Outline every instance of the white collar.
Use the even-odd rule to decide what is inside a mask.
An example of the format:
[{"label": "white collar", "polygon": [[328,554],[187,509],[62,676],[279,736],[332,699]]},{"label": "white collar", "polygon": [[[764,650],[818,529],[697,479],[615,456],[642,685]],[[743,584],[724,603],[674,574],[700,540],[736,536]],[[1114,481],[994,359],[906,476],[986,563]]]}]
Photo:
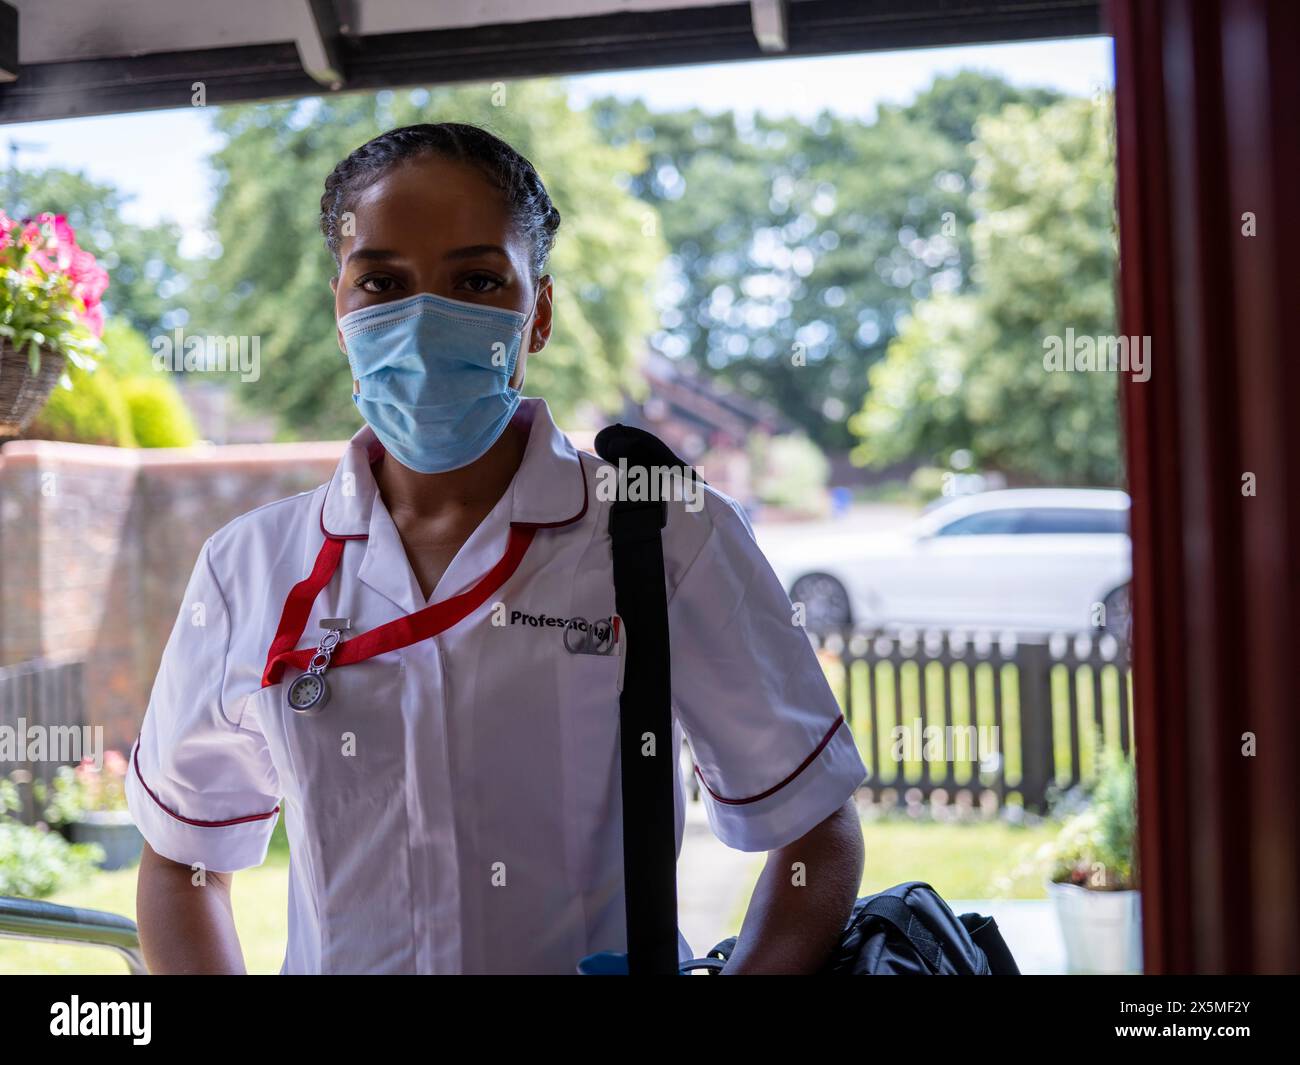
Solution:
[{"label": "white collar", "polygon": [[[587,482],[577,450],[555,424],[544,399],[532,398],[522,400],[514,419],[530,427],[522,462],[512,481],[510,525],[537,528],[556,528],[572,524],[585,515],[587,508]],[[322,533],[335,539],[363,539],[368,536],[374,499],[379,491],[370,465],[386,452],[369,425],[364,425],[352,438],[327,487],[320,518]]]}]

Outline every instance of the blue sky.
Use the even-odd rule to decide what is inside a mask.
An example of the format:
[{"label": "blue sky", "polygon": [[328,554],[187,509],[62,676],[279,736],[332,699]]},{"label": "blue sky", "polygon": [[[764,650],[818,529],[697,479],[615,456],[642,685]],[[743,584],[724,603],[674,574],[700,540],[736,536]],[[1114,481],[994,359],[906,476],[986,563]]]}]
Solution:
[{"label": "blue sky", "polygon": [[[602,94],[644,98],[652,108],[664,110],[696,106],[708,111],[733,110],[810,117],[822,109],[870,119],[880,102],[907,103],[937,75],[970,68],[995,72],[1017,85],[1050,87],[1080,96],[1113,83],[1112,48],[1108,38],[1081,39],[690,66],[587,75],[568,79],[570,97],[576,107]],[[185,108],[136,114],[10,125],[0,131],[0,147],[8,160],[11,143],[18,141],[17,161],[23,169],[55,166],[84,171],[97,180],[112,183],[134,197],[126,214],[142,224],[169,216],[187,232],[182,251],[194,255],[204,246],[203,226],[213,190],[205,158],[221,143],[209,127],[209,115],[200,109]]]}]

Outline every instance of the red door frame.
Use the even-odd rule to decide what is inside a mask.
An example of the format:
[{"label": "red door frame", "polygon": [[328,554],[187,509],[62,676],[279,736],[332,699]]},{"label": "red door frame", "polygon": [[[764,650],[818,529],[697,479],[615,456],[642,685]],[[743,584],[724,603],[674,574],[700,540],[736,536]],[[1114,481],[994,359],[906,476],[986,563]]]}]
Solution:
[{"label": "red door frame", "polygon": [[1300,6],[1288,0],[1111,0],[1106,17],[1115,41],[1121,333],[1152,338],[1151,377],[1145,382],[1122,379],[1128,474],[1133,501],[1135,738],[1139,789],[1139,862],[1143,899],[1145,965],[1148,972],[1296,972],[1300,967],[1300,745],[1296,720],[1300,701],[1287,646],[1300,631],[1300,452],[1292,434],[1300,425],[1300,351],[1287,358],[1286,339],[1300,337],[1300,275],[1293,250],[1300,246],[1300,131]]}]

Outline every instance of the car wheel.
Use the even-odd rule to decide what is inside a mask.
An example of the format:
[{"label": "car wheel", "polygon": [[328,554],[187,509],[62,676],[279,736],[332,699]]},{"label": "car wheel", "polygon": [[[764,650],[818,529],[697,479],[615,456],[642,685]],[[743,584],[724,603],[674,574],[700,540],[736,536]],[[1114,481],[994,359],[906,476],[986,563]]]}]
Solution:
[{"label": "car wheel", "polygon": [[793,584],[790,595],[792,602],[805,605],[805,628],[819,635],[849,626],[852,622],[852,612],[847,591],[838,579],[828,574],[812,573],[800,577]]},{"label": "car wheel", "polygon": [[1125,640],[1129,639],[1131,622],[1130,605],[1130,584],[1125,584],[1111,591],[1103,600],[1105,615],[1104,631],[1118,639]]}]

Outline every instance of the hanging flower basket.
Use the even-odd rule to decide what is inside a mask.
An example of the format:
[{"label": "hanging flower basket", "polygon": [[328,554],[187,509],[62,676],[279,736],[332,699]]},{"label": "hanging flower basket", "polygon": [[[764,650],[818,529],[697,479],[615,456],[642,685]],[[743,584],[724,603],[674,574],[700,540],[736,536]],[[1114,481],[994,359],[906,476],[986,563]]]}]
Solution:
[{"label": "hanging flower basket", "polygon": [[15,221],[0,210],[0,440],[18,436],[42,408],[54,387],[62,380],[67,362],[91,371],[102,348],[103,313],[100,300],[108,284],[108,275],[91,254],[77,246],[74,233],[64,217],[45,212],[33,220]]},{"label": "hanging flower basket", "polygon": [[44,352],[39,362],[39,368],[34,375],[31,371],[31,362],[25,353],[18,352],[6,340],[0,340],[0,440],[18,437],[44,405],[62,375],[66,359],[60,352]]}]

